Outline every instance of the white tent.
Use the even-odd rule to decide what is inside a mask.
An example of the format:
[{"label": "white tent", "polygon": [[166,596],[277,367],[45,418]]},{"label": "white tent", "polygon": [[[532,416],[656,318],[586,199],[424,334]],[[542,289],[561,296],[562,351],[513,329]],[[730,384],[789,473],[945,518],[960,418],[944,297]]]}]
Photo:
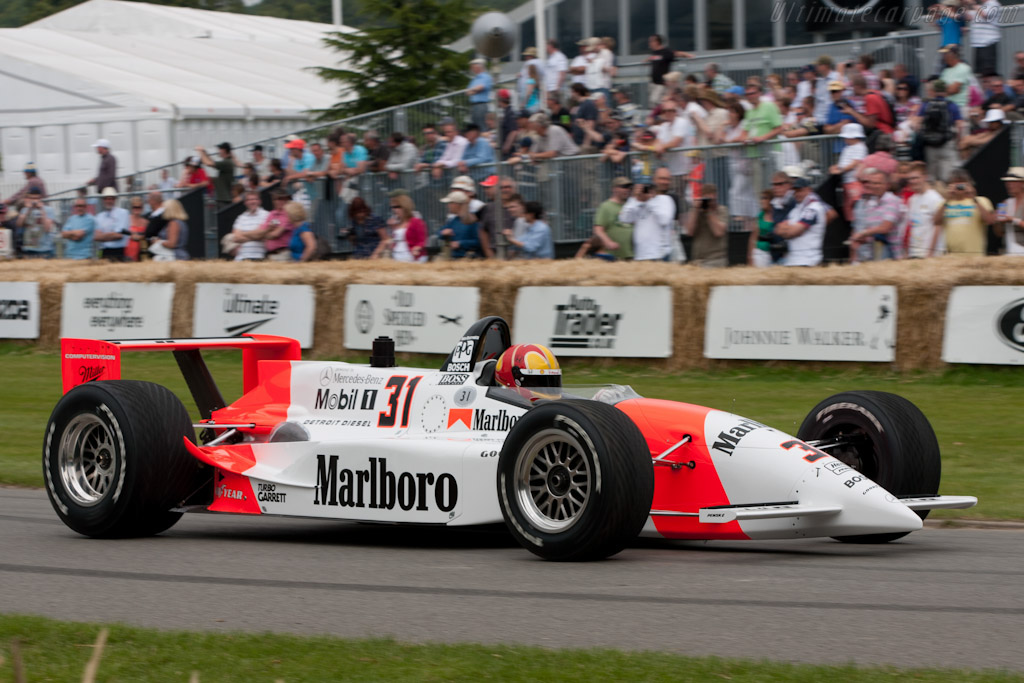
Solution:
[{"label": "white tent", "polygon": [[182,160],[198,143],[210,148],[223,141],[239,144],[282,134],[309,124],[309,110],[328,107],[338,100],[338,86],[323,82],[309,67],[338,65],[338,54],[324,47],[321,38],[335,27],[324,24],[113,0],[91,0],[19,29],[0,29],[0,158],[0,195],[23,183],[21,169],[32,160],[52,191],[81,184],[94,175],[98,161],[91,144],[99,137],[110,139],[120,175]]}]

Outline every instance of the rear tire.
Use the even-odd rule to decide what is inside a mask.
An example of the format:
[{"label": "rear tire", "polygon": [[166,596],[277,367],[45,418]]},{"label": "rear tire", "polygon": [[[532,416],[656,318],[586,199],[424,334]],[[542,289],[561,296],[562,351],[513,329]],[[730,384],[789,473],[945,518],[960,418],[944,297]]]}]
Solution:
[{"label": "rear tire", "polygon": [[498,496],[507,527],[520,544],[543,559],[559,561],[578,561],[602,559],[618,553],[639,534],[650,513],[654,487],[653,467],[646,441],[632,420],[613,406],[592,401],[566,399],[537,405],[520,418],[507,437],[498,462]]},{"label": "rear tire", "polygon": [[77,386],[63,396],[53,410],[47,427],[43,455],[44,476],[51,504],[68,527],[81,534],[93,537],[129,537],[155,535],[171,527],[182,515],[171,510],[183,502],[201,482],[201,464],[184,448],[183,437],[195,438],[188,413],[175,395],[164,387],[149,382],[118,380],[93,382]]},{"label": "rear tire", "polygon": [[[929,421],[913,403],[898,395],[875,391],[851,391],[832,396],[818,404],[806,417],[797,434],[802,441],[819,440],[830,441],[840,436],[851,437],[849,445],[825,451],[854,468],[894,495],[933,495],[937,493],[941,474],[941,460],[938,442]],[[838,541],[856,543],[885,543],[905,536],[908,532],[835,537]],[[923,520],[929,511],[916,511]]]}]

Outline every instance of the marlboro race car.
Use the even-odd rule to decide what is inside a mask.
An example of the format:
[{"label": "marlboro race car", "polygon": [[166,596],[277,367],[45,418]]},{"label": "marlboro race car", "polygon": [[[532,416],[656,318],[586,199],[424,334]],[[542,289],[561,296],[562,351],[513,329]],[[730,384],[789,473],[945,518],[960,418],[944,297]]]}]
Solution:
[{"label": "marlboro race car", "polygon": [[[153,535],[170,528],[187,511],[454,526],[504,523],[520,545],[549,560],[592,560],[616,554],[639,535],[678,539],[780,539],[828,537],[857,542],[887,542],[920,528],[930,509],[971,507],[974,497],[939,495],[940,459],[936,438],[924,415],[904,398],[880,392],[845,392],[824,400],[810,412],[794,437],[760,423],[707,407],[641,397],[627,386],[562,387],[557,362],[547,349],[512,347],[507,322],[492,316],[473,324],[438,370],[395,367],[393,342],[380,338],[368,365],[301,360],[297,341],[259,334],[227,339],[128,341],[62,339],[63,395],[46,426],[43,461],[48,496],[61,519],[73,530],[93,538]],[[174,353],[202,418],[194,425],[179,399],[161,385],[120,379],[121,351],[165,349]],[[227,405],[202,360],[202,349],[242,348],[243,396]]]}]

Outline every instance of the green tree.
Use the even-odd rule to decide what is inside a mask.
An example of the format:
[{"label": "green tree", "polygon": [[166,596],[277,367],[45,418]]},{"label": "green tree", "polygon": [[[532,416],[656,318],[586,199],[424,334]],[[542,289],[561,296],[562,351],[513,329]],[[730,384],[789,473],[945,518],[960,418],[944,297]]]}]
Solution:
[{"label": "green tree", "polygon": [[359,33],[331,33],[323,40],[326,45],[342,55],[346,68],[312,67],[326,81],[339,82],[343,101],[349,93],[356,97],[319,112],[322,120],[330,120],[374,111],[453,91],[466,86],[470,53],[458,54],[443,46],[468,34],[472,16],[470,0],[363,0],[361,14],[368,20]]}]

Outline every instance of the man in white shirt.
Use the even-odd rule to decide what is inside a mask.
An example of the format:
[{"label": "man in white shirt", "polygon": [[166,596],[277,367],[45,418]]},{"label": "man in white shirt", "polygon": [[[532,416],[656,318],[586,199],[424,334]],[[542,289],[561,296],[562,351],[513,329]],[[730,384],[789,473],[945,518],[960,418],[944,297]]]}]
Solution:
[{"label": "man in white shirt", "polygon": [[633,194],[622,207],[618,220],[625,224],[633,224],[634,261],[651,260],[668,261],[672,253],[672,239],[676,236],[675,227],[677,211],[675,200],[666,193],[660,192],[650,185],[635,184]]},{"label": "man in white shirt", "polygon": [[586,49],[581,48],[579,53],[571,62],[569,66],[569,72],[570,86],[577,83],[586,85],[586,72],[588,61],[588,57]]},{"label": "man in white shirt", "polygon": [[547,61],[544,70],[545,85],[548,93],[562,93],[569,66],[568,60],[565,54],[559,49],[557,40],[553,39],[547,40]]},{"label": "man in white shirt", "polygon": [[982,2],[974,3],[974,7],[965,13],[970,29],[970,40],[974,53],[974,62],[972,66],[975,73],[984,74],[998,71],[997,64],[997,50],[1001,35],[999,24],[1002,8],[999,0],[986,0]]},{"label": "man in white shirt", "polygon": [[95,230],[93,238],[100,245],[100,257],[108,260],[117,262],[125,260],[125,249],[129,240],[131,215],[127,209],[117,206],[118,191],[112,187],[105,187],[101,193],[102,209],[95,217]]},{"label": "man in white shirt", "polygon": [[908,186],[913,192],[908,201],[906,229],[909,233],[908,258],[924,258],[940,255],[945,252],[944,236],[943,231],[934,225],[934,217],[939,208],[945,201],[942,195],[929,185],[927,177],[927,166],[925,162],[913,162],[907,177]]},{"label": "man in white shirt", "polygon": [[[238,245],[235,255],[234,261],[255,260],[262,260],[266,254],[265,246],[262,238],[265,234],[262,228],[270,213],[262,208],[259,191],[247,191],[244,196],[245,211],[234,222],[231,236]],[[259,233],[258,237],[246,233]]]},{"label": "man in white shirt", "polygon": [[787,240],[788,252],[778,265],[790,266],[817,266],[823,261],[823,244],[827,219],[828,208],[816,193],[811,189],[809,179],[803,174],[792,176],[796,204],[784,221],[776,225],[773,232]]},{"label": "man in white shirt", "polygon": [[671,98],[665,98],[662,102],[662,109],[661,114],[663,121],[658,130],[655,144],[652,151],[659,155],[673,177],[674,185],[677,192],[683,191],[683,178],[688,171],[686,153],[681,151],[673,152],[667,151],[685,145],[692,141],[694,127],[688,116],[682,115],[677,108],[676,104]]},{"label": "man in white shirt", "polygon": [[815,67],[817,77],[814,87],[815,104],[814,119],[820,123],[824,123],[828,118],[829,111],[832,105],[832,96],[829,89],[829,83],[840,79],[839,73],[833,69],[833,59],[827,55],[823,55],[818,58]]},{"label": "man in white shirt", "polygon": [[597,38],[588,38],[581,42],[585,43],[583,47],[587,52],[587,64],[584,83],[590,91],[602,90],[605,86],[606,78],[605,70],[611,68],[601,51],[600,40]]},{"label": "man in white shirt", "polygon": [[433,165],[432,174],[435,179],[441,178],[445,169],[454,169],[461,161],[469,142],[466,138],[458,133],[458,129],[453,121],[447,119],[442,122],[441,128],[443,136],[448,142],[441,156]]}]

